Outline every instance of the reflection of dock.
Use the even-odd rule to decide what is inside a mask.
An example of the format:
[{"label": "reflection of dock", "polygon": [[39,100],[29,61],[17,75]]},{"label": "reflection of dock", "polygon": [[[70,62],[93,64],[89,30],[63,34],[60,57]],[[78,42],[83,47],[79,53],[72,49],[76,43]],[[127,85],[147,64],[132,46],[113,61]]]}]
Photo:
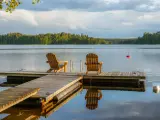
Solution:
[{"label": "reflection of dock", "polygon": [[17,114],[13,115],[13,114],[8,116],[1,120],[38,120],[39,118],[39,116],[37,116],[30,114],[23,113],[22,115],[15,115]]},{"label": "reflection of dock", "polygon": [[[81,87],[82,85],[86,86],[90,86],[90,85],[94,86],[107,87],[111,87],[114,89],[118,88],[119,89],[118,87],[136,88],[140,88],[144,86],[143,81],[144,83],[145,75],[143,72],[105,72],[98,75],[92,74],[86,75],[83,73],[56,73],[30,72],[10,72],[6,73],[0,73],[0,75],[6,75],[7,77],[7,83],[10,84],[21,84],[11,89],[21,89],[19,88],[28,89],[39,89],[39,91],[34,95],[30,94],[25,98],[23,98],[23,102],[19,103],[22,99],[19,101],[14,99],[10,99],[7,103],[4,103],[9,106],[5,108],[11,107],[8,105],[13,102],[18,104],[19,105],[27,105],[31,106],[35,105],[45,107],[43,106],[47,106],[47,108],[49,108],[44,110],[47,111],[51,108],[57,103],[64,100],[66,98]],[[21,97],[26,94],[24,91],[19,90],[19,97]],[[1,108],[4,104],[0,98],[0,111],[5,110]],[[11,94],[10,90],[10,88],[6,94],[7,95]],[[0,92],[0,96],[4,96],[2,93],[4,92]]]}]

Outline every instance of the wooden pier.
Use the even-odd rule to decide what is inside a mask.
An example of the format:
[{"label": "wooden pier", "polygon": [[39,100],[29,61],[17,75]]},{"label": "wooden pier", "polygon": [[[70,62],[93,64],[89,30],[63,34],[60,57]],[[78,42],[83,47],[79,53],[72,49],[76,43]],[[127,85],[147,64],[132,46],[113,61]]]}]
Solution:
[{"label": "wooden pier", "polygon": [[[48,117],[63,106],[72,99],[78,94],[82,91],[82,88],[81,88],[76,91],[76,92],[72,94],[62,101],[58,102],[59,103],[54,104],[49,103],[42,108],[41,107],[33,108],[27,107],[29,108],[25,107],[18,107],[16,106],[15,108],[15,106],[3,111],[3,112],[0,113],[1,114],[8,114],[10,115],[6,117],[1,120],[14,120],[16,117],[16,120],[21,120],[33,118],[40,118],[42,116],[46,118]],[[22,114],[19,113],[24,113]]]},{"label": "wooden pier", "polygon": [[12,88],[5,90],[1,92],[0,93],[0,112],[7,109],[8,108],[20,102],[21,102],[26,99],[34,95],[38,92],[39,88],[21,88],[15,87],[17,88]]},{"label": "wooden pier", "polygon": [[68,76],[52,75],[49,75],[42,77],[25,83],[17,86],[15,87],[26,88],[40,88],[39,92],[35,95],[30,98],[40,98],[46,100],[44,101],[48,101],[61,92],[74,84],[80,81],[83,78],[80,76]]},{"label": "wooden pier", "polygon": [[[17,103],[27,105],[32,105],[36,103],[37,104],[42,107],[48,105],[53,107],[53,104],[55,104],[65,99],[74,92],[78,90],[82,85],[87,86],[91,86],[95,87],[98,86],[101,88],[107,87],[111,89],[118,89],[116,90],[123,88],[127,89],[131,88],[136,91],[136,89],[143,88],[143,92],[145,89],[145,87],[143,83],[145,82],[145,73],[141,72],[104,72],[98,75],[93,73],[87,75],[84,73],[55,73],[35,72],[24,71],[22,72],[8,72],[0,73],[0,75],[5,76],[7,76],[7,82],[10,83],[15,84],[19,83],[16,87],[12,88],[17,94],[16,89],[18,90],[19,88],[19,97],[21,97],[26,94],[25,93],[22,89],[27,89],[32,90],[36,88],[36,94],[30,94],[24,98],[23,96],[23,102],[19,103],[18,99],[13,99],[9,98],[14,101],[15,101],[13,105],[8,105],[8,103],[5,103],[7,107],[5,108],[8,108]],[[9,90],[6,94],[8,96],[13,94],[14,93]],[[0,99],[0,106],[2,102],[4,105],[3,101],[8,98],[3,98],[5,99]],[[4,96],[2,93],[4,92],[0,92],[0,96]],[[0,107],[0,111],[1,111],[5,110]],[[38,87],[39,91],[37,93],[37,89]],[[22,78],[26,78],[27,76],[27,80]],[[35,77],[34,81],[32,79]],[[10,78],[14,78],[13,80]],[[18,81],[22,81],[20,83]],[[22,82],[24,84],[20,84]]]}]

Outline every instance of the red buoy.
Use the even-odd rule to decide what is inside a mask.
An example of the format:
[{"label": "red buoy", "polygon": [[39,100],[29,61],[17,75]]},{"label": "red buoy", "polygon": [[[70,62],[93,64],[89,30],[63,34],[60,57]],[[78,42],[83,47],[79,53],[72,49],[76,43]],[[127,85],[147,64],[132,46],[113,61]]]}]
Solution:
[{"label": "red buoy", "polygon": [[125,56],[129,59],[130,59],[130,55]]}]

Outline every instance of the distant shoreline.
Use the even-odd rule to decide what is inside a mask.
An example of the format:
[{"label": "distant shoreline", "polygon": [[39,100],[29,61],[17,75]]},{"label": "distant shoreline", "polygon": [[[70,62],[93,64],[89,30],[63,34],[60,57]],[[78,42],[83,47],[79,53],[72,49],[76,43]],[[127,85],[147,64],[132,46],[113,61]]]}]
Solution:
[{"label": "distant shoreline", "polygon": [[29,35],[18,33],[10,33],[2,35],[0,35],[0,45],[110,45],[131,44],[141,45],[160,44],[160,32],[154,33],[143,33],[145,34],[141,37],[135,38],[99,38],[89,37],[88,35],[80,34],[75,34],[60,32],[62,33],[56,33],[52,34],[52,33],[43,34],[33,35]]}]

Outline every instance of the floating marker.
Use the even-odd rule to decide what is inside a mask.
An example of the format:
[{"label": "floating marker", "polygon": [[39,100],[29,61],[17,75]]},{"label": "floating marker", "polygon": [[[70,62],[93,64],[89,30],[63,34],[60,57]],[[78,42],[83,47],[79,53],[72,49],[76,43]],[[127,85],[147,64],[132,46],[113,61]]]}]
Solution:
[{"label": "floating marker", "polygon": [[127,55],[126,58],[130,59],[130,55]]}]

